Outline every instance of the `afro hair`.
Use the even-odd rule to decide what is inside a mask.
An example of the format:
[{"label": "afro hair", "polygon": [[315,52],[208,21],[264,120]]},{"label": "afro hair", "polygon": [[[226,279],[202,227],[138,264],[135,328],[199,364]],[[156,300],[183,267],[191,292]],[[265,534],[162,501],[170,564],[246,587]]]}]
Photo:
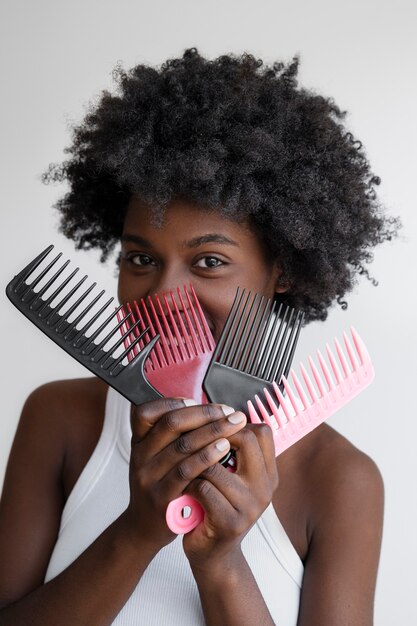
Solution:
[{"label": "afro hair", "polygon": [[357,274],[367,274],[363,264],[372,261],[372,247],[396,234],[399,220],[385,217],[375,191],[381,180],[372,173],[362,146],[344,126],[345,115],[332,100],[299,87],[297,81],[298,57],[286,64],[279,62],[268,65],[249,54],[221,56],[214,60],[204,59],[195,47],[186,50],[181,58],[167,60],[159,69],[140,64],[127,72],[119,67],[114,72],[117,88],[115,93],[104,92],[73,132],[72,144],[65,150],[69,158],[61,164],[50,165],[43,181],[68,181],[70,191],[57,202],[61,231],[81,248],[99,248],[104,262],[119,240],[129,199],[135,194],[154,209],[156,219],[160,219],[166,206],[175,199],[187,199],[208,210],[216,210],[229,219],[247,221],[259,236],[272,261],[278,261],[283,271],[282,282],[290,287],[283,297],[286,302],[305,310],[306,320],[325,319],[330,305],[336,300],[344,306],[343,297],[354,285]]}]

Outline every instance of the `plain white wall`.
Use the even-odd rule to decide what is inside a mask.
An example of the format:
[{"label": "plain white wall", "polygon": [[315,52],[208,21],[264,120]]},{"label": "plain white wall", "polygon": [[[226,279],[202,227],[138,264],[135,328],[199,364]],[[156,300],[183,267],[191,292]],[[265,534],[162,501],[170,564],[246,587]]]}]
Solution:
[{"label": "plain white wall", "polygon": [[[114,266],[98,267],[97,254],[74,253],[71,243],[55,232],[56,216],[50,207],[64,189],[43,186],[38,178],[49,162],[63,158],[63,147],[69,144],[68,124],[81,118],[87,101],[112,85],[111,70],[119,59],[126,68],[140,62],[157,64],[193,45],[210,58],[226,52],[249,51],[269,61],[301,53],[301,83],[333,97],[339,105],[350,112],[348,125],[367,148],[375,172],[382,176],[381,194],[389,209],[402,217],[404,228],[400,240],[377,249],[371,271],[381,282],[376,289],[364,279],[350,298],[347,312],[334,308],[326,324],[312,324],[304,333],[299,352],[300,358],[353,324],[365,339],[378,372],[374,385],[330,421],[333,425],[376,460],[383,474],[386,487],[386,522],[376,601],[376,625],[417,624],[417,607],[414,601],[417,512],[414,480],[417,475],[415,440],[417,435],[415,397],[416,225],[415,211],[416,147],[416,6],[413,0],[352,0],[348,3],[332,0],[300,1],[188,0],[142,2],[130,0],[16,1],[2,4],[0,23],[2,99],[1,104],[1,283],[4,287],[16,271],[51,241],[100,283],[114,292]],[[0,435],[0,484],[23,400],[34,387],[51,379],[86,375],[85,371],[51,343],[14,310],[3,295],[1,302],[2,369],[1,374],[3,408]]]}]

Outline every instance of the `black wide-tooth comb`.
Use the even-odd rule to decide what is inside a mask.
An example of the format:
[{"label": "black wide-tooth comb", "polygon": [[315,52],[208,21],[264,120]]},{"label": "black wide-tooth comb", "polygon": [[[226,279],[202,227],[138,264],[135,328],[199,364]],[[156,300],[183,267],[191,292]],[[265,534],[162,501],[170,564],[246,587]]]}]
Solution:
[{"label": "black wide-tooth comb", "polygon": [[[132,316],[130,312],[120,317],[121,306],[115,310],[114,305],[109,309],[115,298],[110,298],[102,306],[99,302],[106,291],[101,291],[83,309],[82,304],[95,287],[96,282],[83,291],[82,286],[88,276],[84,276],[74,286],[69,287],[80,268],[75,269],[69,276],[58,282],[62,274],[69,264],[69,259],[58,268],[57,264],[63,253],[58,254],[31,282],[27,282],[53,249],[51,245],[26,266],[7,286],[6,293],[11,302],[46,335],[80,363],[106,382],[133,403],[137,404],[161,397],[160,393],[148,382],[144,374],[144,364],[160,335],[149,338],[148,327],[137,336],[127,349],[123,347],[126,337],[142,322],[138,319],[122,336],[120,330]],[[141,342],[141,348],[128,363],[127,357],[132,354],[132,349]],[[64,313],[59,313],[71,299],[79,296]],[[41,298],[51,289],[55,289],[45,299]],[[34,291],[42,281],[46,281],[38,291]],[[57,304],[52,303],[62,296]],[[144,345],[145,337],[150,340]],[[75,314],[75,319],[69,320]],[[67,286],[70,290],[65,293]]]}]

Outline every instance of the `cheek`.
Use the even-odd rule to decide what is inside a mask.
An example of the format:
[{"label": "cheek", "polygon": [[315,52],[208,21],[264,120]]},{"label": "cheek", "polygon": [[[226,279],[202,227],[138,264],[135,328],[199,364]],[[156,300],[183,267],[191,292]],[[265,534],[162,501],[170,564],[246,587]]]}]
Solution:
[{"label": "cheek", "polygon": [[135,300],[139,300],[144,294],[139,287],[138,281],[132,281],[128,279],[123,271],[119,272],[118,285],[118,299],[120,303],[132,302]]},{"label": "cheek", "polygon": [[233,303],[235,295],[236,288],[232,287],[221,289],[218,284],[214,287],[199,288],[194,283],[194,286],[197,296],[215,340],[217,342]]}]

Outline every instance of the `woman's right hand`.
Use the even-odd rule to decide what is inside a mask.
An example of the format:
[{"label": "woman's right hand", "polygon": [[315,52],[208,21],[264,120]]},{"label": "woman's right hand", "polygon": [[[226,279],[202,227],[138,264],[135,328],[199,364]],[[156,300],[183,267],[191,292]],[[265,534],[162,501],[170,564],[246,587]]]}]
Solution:
[{"label": "woman's right hand", "polygon": [[187,485],[207,469],[221,460],[231,447],[227,438],[240,431],[246,424],[246,416],[226,406],[214,404],[195,405],[194,401],[178,398],[163,398],[132,407],[131,414],[132,440],[129,478],[130,484],[130,503],[124,515],[131,537],[138,540],[143,545],[144,540],[153,551],[157,551],[172,541],[176,535],[167,527],[165,515],[168,504],[182,494]]}]

